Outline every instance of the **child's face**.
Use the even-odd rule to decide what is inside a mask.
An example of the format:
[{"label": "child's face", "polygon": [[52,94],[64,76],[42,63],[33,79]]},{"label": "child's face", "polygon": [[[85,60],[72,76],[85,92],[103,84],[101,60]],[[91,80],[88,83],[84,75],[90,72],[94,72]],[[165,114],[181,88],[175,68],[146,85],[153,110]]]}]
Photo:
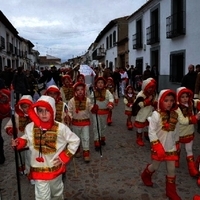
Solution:
[{"label": "child's face", "polygon": [[71,84],[70,83],[70,82],[66,77],[64,80],[64,84],[67,85]]},{"label": "child's face", "polygon": [[103,89],[105,85],[104,86],[104,81],[102,80],[98,80],[97,85],[98,90],[99,89]]},{"label": "child's face", "polygon": [[57,100],[57,98],[59,94],[58,92],[52,91],[48,91],[47,94],[49,96],[53,98],[55,99],[53,100]]},{"label": "child's face", "polygon": [[112,85],[112,81],[108,80],[107,83],[107,85]]},{"label": "child's face", "polygon": [[187,104],[189,100],[189,95],[187,93],[183,93],[180,98],[180,103],[183,104]]},{"label": "child's face", "polygon": [[132,94],[133,92],[133,91],[130,87],[128,90],[128,94]]},{"label": "child's face", "polygon": [[174,96],[173,95],[169,95],[165,97],[163,103],[162,101],[163,107],[166,111],[167,110],[171,110],[172,107],[175,101]]},{"label": "child's face", "polygon": [[82,86],[77,86],[76,91],[75,91],[77,96],[80,97],[84,96],[85,90],[84,92],[84,87]]},{"label": "child's face", "polygon": [[20,106],[23,112],[26,114],[28,113],[28,109],[30,108],[30,105],[25,103],[23,104],[20,105]]},{"label": "child's face", "polygon": [[85,81],[83,77],[81,75],[78,79],[78,82],[85,83]]},{"label": "child's face", "polygon": [[51,116],[51,114],[49,110],[48,110],[44,107],[37,107],[37,114],[40,120],[44,122],[48,122],[50,120]]}]

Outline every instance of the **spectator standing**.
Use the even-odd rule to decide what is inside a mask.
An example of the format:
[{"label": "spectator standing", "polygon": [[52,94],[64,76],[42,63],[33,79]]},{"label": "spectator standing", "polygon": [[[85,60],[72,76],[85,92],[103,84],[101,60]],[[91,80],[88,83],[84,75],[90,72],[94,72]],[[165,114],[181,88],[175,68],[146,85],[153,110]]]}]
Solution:
[{"label": "spectator standing", "polygon": [[121,92],[123,97],[125,94],[125,92],[124,94],[125,90],[128,80],[128,75],[125,69],[121,68],[120,70],[121,80]]},{"label": "spectator standing", "polygon": [[10,88],[11,82],[12,82],[14,73],[13,72],[11,68],[11,67],[4,66],[6,67],[4,67],[5,69],[2,73],[2,78],[5,82],[5,86],[6,88]]},{"label": "spectator standing", "polygon": [[145,80],[149,78],[151,78],[151,72],[150,68],[152,68],[148,65],[147,64],[146,69],[143,73],[143,80]]},{"label": "spectator standing", "polygon": [[157,92],[158,92],[159,78],[159,74],[158,67],[155,65],[153,65],[151,71],[151,77],[155,79],[157,83]]},{"label": "spectator standing", "polygon": [[28,82],[22,66],[21,66],[19,67],[18,67],[17,71],[14,75],[12,83],[14,88],[14,91],[16,95],[16,103],[18,102],[22,95],[28,95],[30,90],[29,88],[29,84]]},{"label": "spectator standing", "polygon": [[190,91],[194,92],[195,88],[196,79],[197,75],[195,71],[194,70],[194,65],[190,64],[188,67],[188,73],[185,75],[184,75],[182,80],[181,87],[187,87],[185,88],[192,90]]},{"label": "spectator standing", "polygon": [[117,66],[115,70],[112,75],[112,77],[114,82],[115,88],[116,86],[116,91],[118,95],[119,98],[120,96],[119,91],[121,79],[121,76],[119,72],[119,68]]}]

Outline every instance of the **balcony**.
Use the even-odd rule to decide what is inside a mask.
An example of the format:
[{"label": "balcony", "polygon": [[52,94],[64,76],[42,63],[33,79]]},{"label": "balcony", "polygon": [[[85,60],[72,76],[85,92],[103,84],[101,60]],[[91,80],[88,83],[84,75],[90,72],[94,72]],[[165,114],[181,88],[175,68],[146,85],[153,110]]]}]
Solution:
[{"label": "balcony", "polygon": [[186,31],[186,25],[185,20],[186,22],[185,12],[183,11],[178,13],[177,13],[170,16],[166,18],[166,38],[168,38],[168,39],[177,37],[181,35],[185,35]]},{"label": "balcony", "polygon": [[159,30],[158,25],[153,24],[152,26],[151,24],[151,26],[147,28],[147,36],[146,34],[147,38],[147,45],[150,45],[160,42],[159,34]]},{"label": "balcony", "polygon": [[142,42],[142,38],[140,33],[137,33],[132,36],[133,40],[133,49],[141,49],[143,45]]},{"label": "balcony", "polygon": [[106,53],[105,54],[105,49],[100,47],[101,48],[97,48],[92,54],[92,56],[93,60],[97,60],[102,58],[105,57]]},{"label": "balcony", "polygon": [[1,35],[0,40],[0,50],[5,49],[5,40]]}]

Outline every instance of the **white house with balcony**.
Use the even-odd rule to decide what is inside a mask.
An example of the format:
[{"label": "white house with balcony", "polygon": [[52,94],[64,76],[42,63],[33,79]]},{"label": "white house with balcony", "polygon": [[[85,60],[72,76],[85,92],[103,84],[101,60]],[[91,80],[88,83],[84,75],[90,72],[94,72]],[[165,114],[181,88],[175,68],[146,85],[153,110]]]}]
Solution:
[{"label": "white house with balcony", "polygon": [[[98,61],[100,63],[105,63],[107,67],[108,67],[113,70],[118,66],[121,65],[125,66],[125,59],[125,58],[120,59],[118,52],[117,42],[119,41],[128,35],[128,24],[127,19],[126,21],[127,16],[119,18],[113,20],[109,22],[106,26],[99,34],[94,42],[92,56],[92,60]],[[122,64],[121,61],[122,60],[124,61]]]},{"label": "white house with balcony", "polygon": [[35,46],[30,42],[30,41],[19,36],[17,31],[3,13],[0,10],[0,70],[4,70],[5,66],[12,67],[10,68],[16,69],[20,66],[24,66],[24,69],[30,69],[31,66],[35,66],[37,62],[39,53],[35,53],[32,48]]},{"label": "white house with balcony", "polygon": [[188,65],[191,64],[196,65],[200,63],[199,51],[200,45],[200,31],[198,19],[199,15],[200,1],[174,0],[149,0],[144,5],[131,15],[129,16],[128,21],[129,53],[129,64],[137,67],[141,73],[145,70],[147,64],[151,66],[156,65],[159,71],[159,89],[170,88],[174,89],[180,86],[183,77],[188,71]]}]

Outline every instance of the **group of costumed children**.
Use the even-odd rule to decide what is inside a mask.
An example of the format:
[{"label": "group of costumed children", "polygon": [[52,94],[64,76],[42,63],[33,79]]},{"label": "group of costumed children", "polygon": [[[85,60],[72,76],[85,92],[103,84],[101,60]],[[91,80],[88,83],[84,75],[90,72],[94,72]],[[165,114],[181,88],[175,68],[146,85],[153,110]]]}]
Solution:
[{"label": "group of costumed children", "polygon": [[[167,170],[166,177],[166,196],[173,200],[181,200],[181,197],[177,193],[175,179],[176,181],[175,168],[179,167],[179,162],[181,150],[181,145],[184,145],[186,153],[186,157],[187,165],[190,176],[197,178],[197,185],[200,186],[199,165],[199,161],[195,162],[193,153],[194,131],[194,124],[196,124],[200,117],[199,111],[200,109],[200,100],[193,99],[193,95],[192,91],[184,87],[178,88],[176,92],[169,89],[161,90],[158,96],[156,94],[156,81],[150,77],[142,82],[142,90],[136,95],[132,86],[127,86],[124,97],[125,109],[125,114],[128,116],[127,121],[127,127],[130,131],[134,126],[136,130],[136,142],[140,147],[145,145],[143,138],[143,136],[150,142],[151,150],[151,155],[152,163],[148,164],[142,173],[141,178],[144,184],[151,187],[153,187],[152,176],[158,169],[161,162],[165,161]],[[200,195],[194,195],[193,200],[200,200]],[[135,116],[134,123],[131,120],[132,116]],[[198,112],[194,116],[194,110]]]},{"label": "group of costumed children", "polygon": [[[11,120],[9,120],[5,126],[5,132],[12,137],[16,130],[18,138],[12,140],[12,146],[18,150],[19,154],[19,171],[27,175],[29,179],[35,183],[35,199],[50,199],[54,198],[63,199],[63,184],[62,177],[66,170],[66,165],[74,155],[78,157],[82,149],[82,153],[85,163],[90,161],[90,133],[89,129],[90,125],[90,114],[92,114],[93,121],[94,143],[95,150],[99,152],[101,145],[105,145],[106,137],[105,133],[106,125],[111,123],[111,116],[107,118],[114,105],[114,99],[113,95],[106,87],[107,81],[102,77],[98,77],[95,82],[94,88],[91,93],[85,82],[84,76],[81,74],[77,77],[77,81],[73,86],[70,76],[66,75],[62,77],[63,86],[59,89],[56,85],[49,86],[41,97],[35,103],[30,95],[23,95],[15,106],[15,113],[16,129],[15,131]],[[10,104],[9,106],[10,94],[4,106],[8,105],[10,114]],[[9,114],[5,116],[9,118]]]},{"label": "group of costumed children", "polygon": [[[119,98],[116,94],[115,86],[111,77],[106,80],[102,77],[98,77],[91,92],[87,86],[83,74],[79,74],[77,81],[73,86],[70,76],[66,75],[62,76],[62,81],[63,85],[60,89],[53,85],[48,87],[43,95],[34,103],[30,95],[23,95],[15,107],[16,130],[13,130],[13,125],[10,119],[6,125],[5,129],[8,135],[13,135],[13,131],[17,131],[18,137],[12,140],[12,146],[19,150],[19,170],[23,173],[27,173],[30,180],[34,180],[35,184],[35,197],[46,199],[63,197],[63,188],[62,175],[66,170],[66,165],[75,154],[76,158],[81,156],[81,150],[85,162],[90,162],[90,114],[92,112],[94,140],[94,146],[96,151],[100,150],[101,146],[106,144],[106,136],[105,132],[106,126],[112,124],[112,110],[118,103]],[[176,181],[175,168],[179,166],[179,162],[181,150],[181,145],[184,144],[188,169],[190,176],[197,177],[197,183],[200,187],[199,164],[195,165],[193,152],[192,148],[194,139],[194,125],[200,117],[200,113],[194,114],[194,107],[198,112],[200,109],[200,104],[199,100],[194,100],[192,92],[184,87],[177,88],[177,93],[169,89],[161,90],[158,97],[156,93],[156,80],[149,78],[142,83],[142,89],[137,95],[132,86],[128,85],[125,90],[124,96],[125,112],[127,119],[126,125],[129,130],[136,129],[136,143],[140,146],[145,146],[143,136],[151,143],[151,154],[152,162],[146,166],[141,175],[141,179],[146,186],[153,186],[152,176],[159,167],[161,162],[165,161],[167,166],[166,181],[166,196],[173,200],[181,200],[176,191]],[[8,101],[2,105],[9,105],[9,94],[4,91],[0,90],[1,98],[3,92],[8,96]],[[193,199],[198,200],[200,196],[195,195]],[[133,116],[135,117],[134,122],[131,121]]]}]

